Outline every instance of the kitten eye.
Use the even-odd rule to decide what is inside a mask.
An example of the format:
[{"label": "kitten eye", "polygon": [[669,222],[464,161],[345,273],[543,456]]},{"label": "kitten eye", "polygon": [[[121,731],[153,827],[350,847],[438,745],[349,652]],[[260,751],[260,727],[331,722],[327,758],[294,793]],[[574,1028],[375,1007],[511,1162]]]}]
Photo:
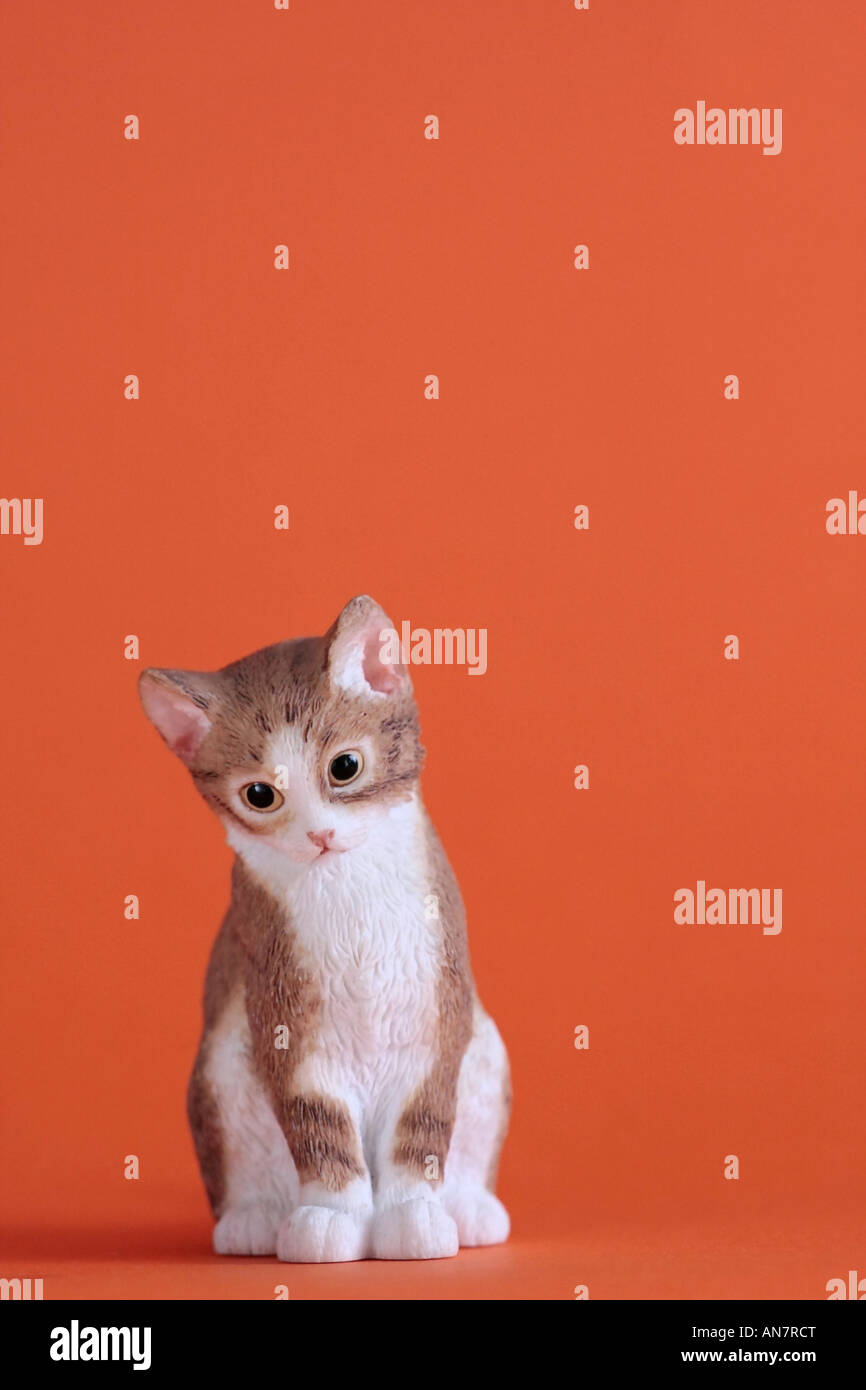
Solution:
[{"label": "kitten eye", "polygon": [[364,766],[364,760],[362,754],[357,751],[343,752],[330,761],[328,770],[329,782],[335,786],[342,786],[352,782],[360,776]]},{"label": "kitten eye", "polygon": [[281,793],[269,784],[261,782],[254,782],[243,787],[240,792],[241,798],[250,809],[260,812],[273,811],[283,804],[284,799]]}]

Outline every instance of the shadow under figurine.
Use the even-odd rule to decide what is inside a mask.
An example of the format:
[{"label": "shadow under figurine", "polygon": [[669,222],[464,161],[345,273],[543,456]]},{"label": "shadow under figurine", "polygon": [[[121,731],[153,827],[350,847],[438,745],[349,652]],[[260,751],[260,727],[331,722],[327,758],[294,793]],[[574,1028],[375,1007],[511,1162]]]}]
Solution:
[{"label": "shadow under figurine", "polygon": [[460,1247],[501,1243],[508,1237],[510,1218],[493,1190],[510,1108],[509,1063],[496,1026],[480,1005],[471,974],[463,906],[453,873],[422,802],[419,779],[423,758],[416,707],[407,670],[382,658],[384,635],[393,625],[370,597],[351,600],[325,636],[278,643],[214,672],[147,669],[139,680],[144,710],[221,821],[235,855],[231,902],[213,949],[206,977],[203,1034],[189,1088],[188,1112],[205,1187],[215,1216],[214,1249],[221,1254],[272,1255],[294,1263],[454,1256]]}]

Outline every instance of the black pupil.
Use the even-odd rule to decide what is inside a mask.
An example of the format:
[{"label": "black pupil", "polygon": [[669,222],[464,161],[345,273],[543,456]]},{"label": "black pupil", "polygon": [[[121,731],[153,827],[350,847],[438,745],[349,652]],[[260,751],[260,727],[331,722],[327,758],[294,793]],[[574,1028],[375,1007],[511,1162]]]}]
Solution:
[{"label": "black pupil", "polygon": [[267,809],[274,803],[274,791],[268,784],[256,783],[250,785],[247,789],[247,799],[250,805],[257,809]]},{"label": "black pupil", "polygon": [[332,761],[330,771],[335,782],[347,782],[357,775],[359,763],[355,754],[341,754]]}]

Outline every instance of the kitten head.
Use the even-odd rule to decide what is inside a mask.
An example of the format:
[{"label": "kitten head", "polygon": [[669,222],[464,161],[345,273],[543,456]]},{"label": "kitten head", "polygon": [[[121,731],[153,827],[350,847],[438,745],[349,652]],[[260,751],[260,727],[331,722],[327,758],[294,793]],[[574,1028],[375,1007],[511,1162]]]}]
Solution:
[{"label": "kitten head", "polygon": [[389,656],[384,634],[393,628],[381,607],[363,595],[350,601],[326,635],[275,644],[214,672],[150,669],[143,672],[138,685],[144,709],[169,747],[187,765],[198,788],[224,824],[231,844],[241,855],[277,863],[312,864],[358,847],[400,803],[412,797],[423,760],[416,707],[407,671]]}]

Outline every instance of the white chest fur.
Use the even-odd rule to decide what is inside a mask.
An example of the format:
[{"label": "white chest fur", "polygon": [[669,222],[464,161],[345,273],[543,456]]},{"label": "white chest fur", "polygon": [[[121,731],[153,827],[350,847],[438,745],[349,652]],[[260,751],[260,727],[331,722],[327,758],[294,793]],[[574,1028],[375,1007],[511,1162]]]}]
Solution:
[{"label": "white chest fur", "polygon": [[395,1048],[431,1045],[435,1038],[436,987],[440,969],[439,923],[428,918],[425,900],[430,890],[423,861],[417,854],[407,855],[403,835],[373,837],[359,849],[314,863],[289,896],[291,918],[301,952],[309,958],[324,1001],[322,1030],[347,1058],[364,1064]]},{"label": "white chest fur", "polygon": [[308,865],[268,873],[263,863],[249,865],[273,895],[286,904],[298,958],[310,972],[322,1001],[313,1070],[323,1067],[349,1074],[367,1094],[389,1089],[390,1079],[409,1073],[424,1073],[435,1058],[438,1016],[438,989],[442,965],[441,925],[431,906],[431,884],[421,808],[416,801],[400,803],[379,820],[363,844],[343,854],[328,854]]}]

